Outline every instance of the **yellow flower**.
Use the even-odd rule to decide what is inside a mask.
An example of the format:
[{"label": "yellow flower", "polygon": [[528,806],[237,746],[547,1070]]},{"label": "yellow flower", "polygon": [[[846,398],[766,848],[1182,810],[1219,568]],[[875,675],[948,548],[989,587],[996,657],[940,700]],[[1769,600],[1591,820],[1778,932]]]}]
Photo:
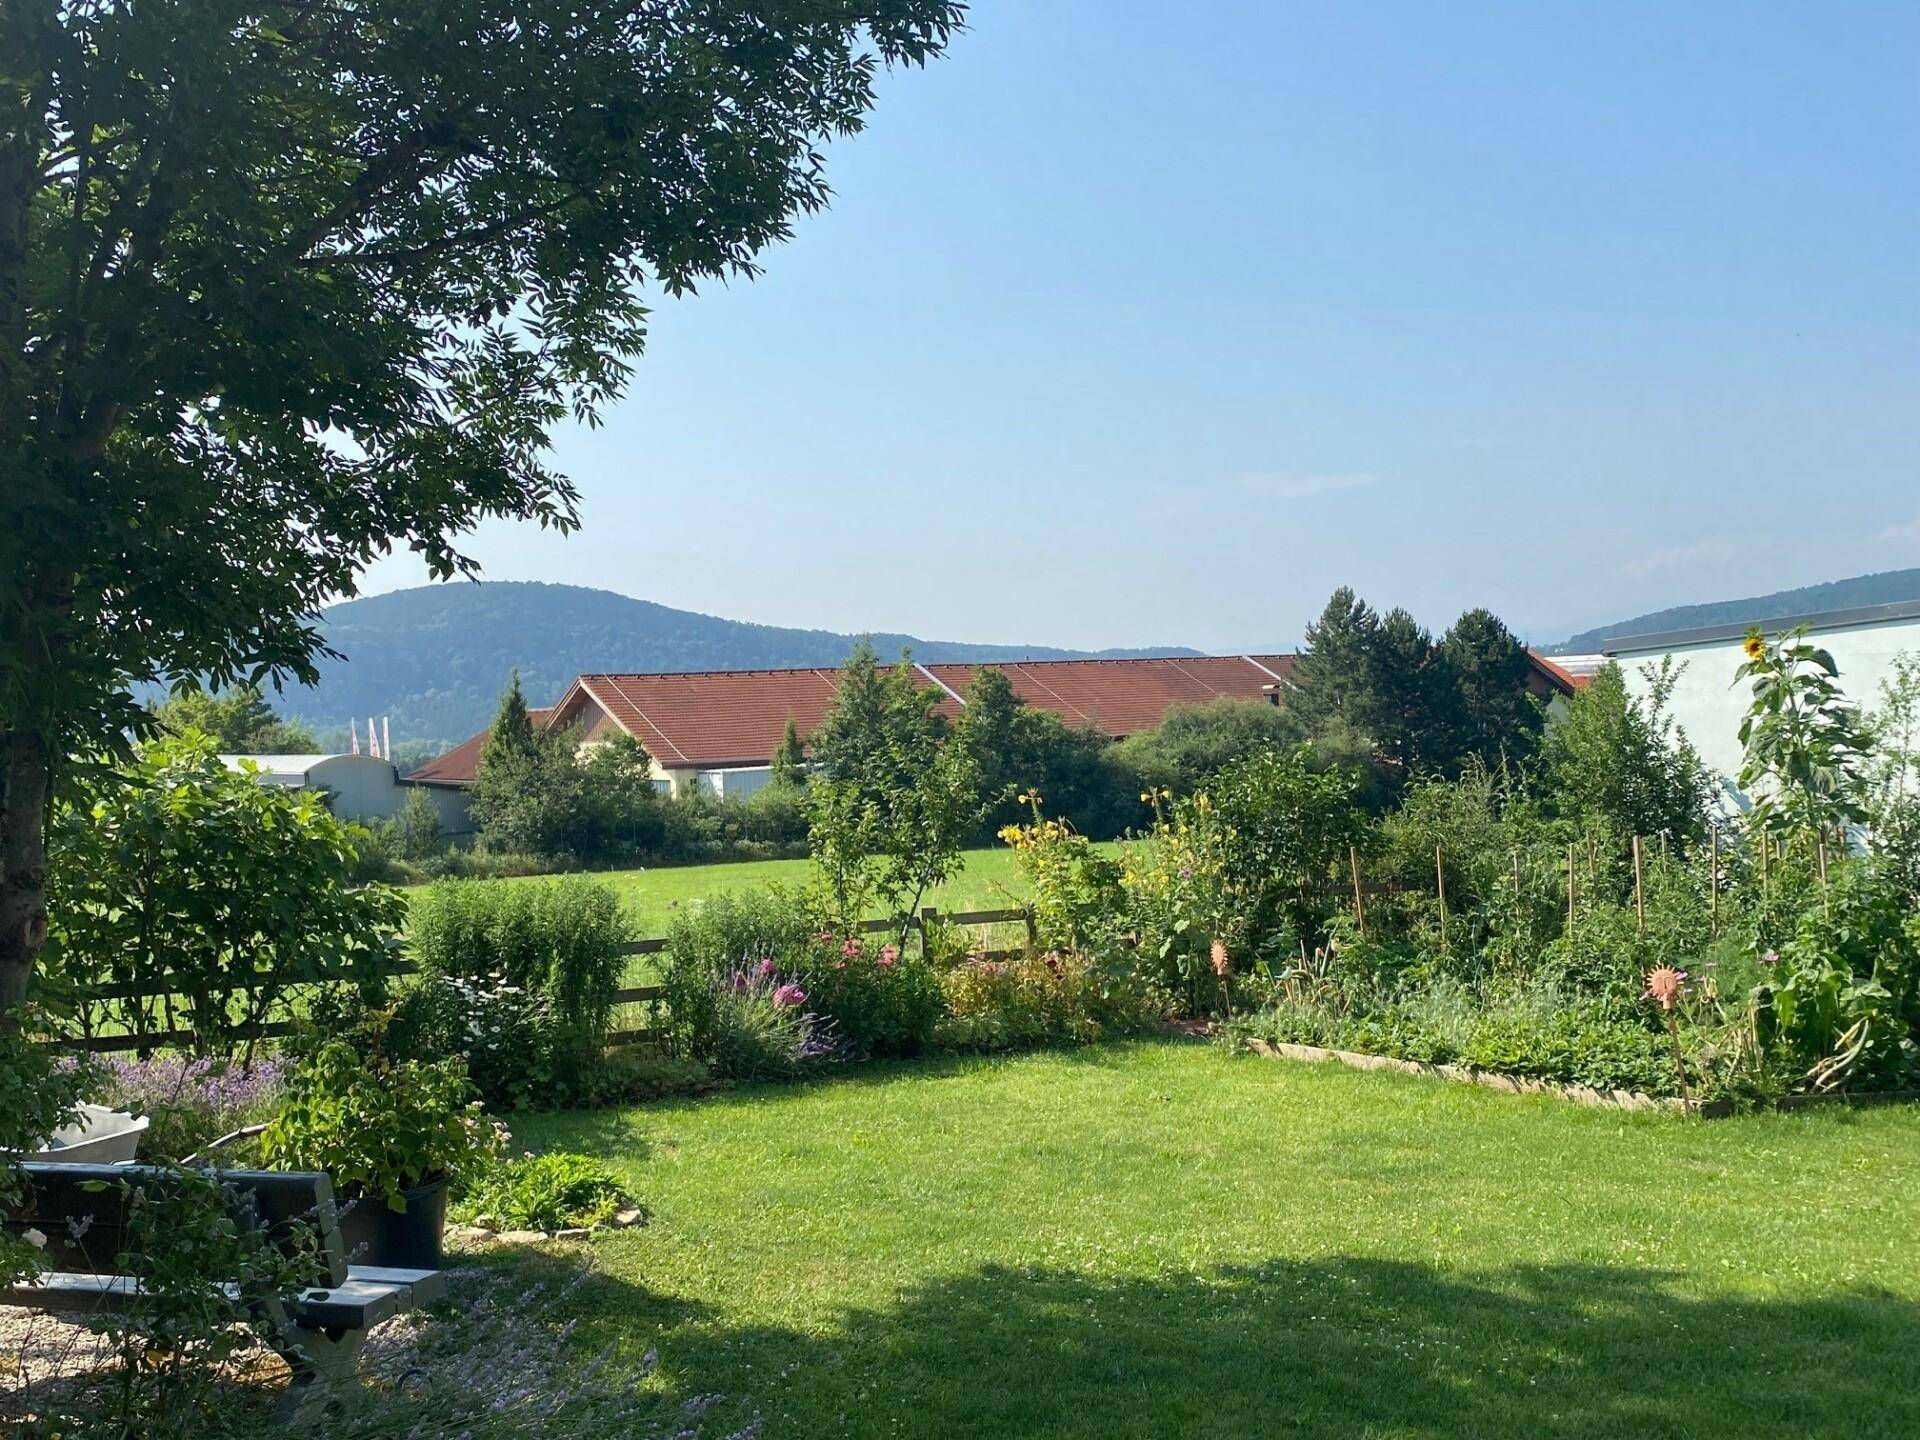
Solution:
[{"label": "yellow flower", "polygon": [[1766,644],[1760,632],[1754,631],[1747,636],[1743,647],[1748,659],[1757,661],[1762,658],[1766,651]]}]

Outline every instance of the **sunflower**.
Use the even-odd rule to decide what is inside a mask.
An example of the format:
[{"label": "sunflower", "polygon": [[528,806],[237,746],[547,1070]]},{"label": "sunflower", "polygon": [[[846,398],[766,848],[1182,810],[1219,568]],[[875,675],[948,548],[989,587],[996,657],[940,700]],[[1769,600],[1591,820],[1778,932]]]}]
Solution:
[{"label": "sunflower", "polygon": [[1756,661],[1762,658],[1766,650],[1766,645],[1764,639],[1758,631],[1754,631],[1746,637],[1743,648],[1748,658]]}]

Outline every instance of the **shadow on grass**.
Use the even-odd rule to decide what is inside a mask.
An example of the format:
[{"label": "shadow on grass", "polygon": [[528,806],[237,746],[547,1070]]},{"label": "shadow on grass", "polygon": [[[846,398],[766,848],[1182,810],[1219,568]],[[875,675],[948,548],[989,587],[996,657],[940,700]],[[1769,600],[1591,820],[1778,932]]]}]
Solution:
[{"label": "shadow on grass", "polygon": [[712,1313],[678,1326],[656,1304],[580,1315],[581,1332],[605,1343],[642,1327],[659,1340],[662,1422],[694,1404],[713,1407],[700,1433],[724,1436],[760,1417],[763,1436],[1094,1437],[1306,1435],[1441,1437],[1911,1437],[1920,1433],[1915,1357],[1920,1354],[1920,1305],[1870,1290],[1818,1299],[1698,1298],[1661,1273],[1580,1264],[1464,1275],[1399,1261],[1335,1258],[1151,1280],[988,1268],[907,1291],[895,1307],[850,1312],[833,1334],[807,1334],[775,1326],[728,1326]]}]

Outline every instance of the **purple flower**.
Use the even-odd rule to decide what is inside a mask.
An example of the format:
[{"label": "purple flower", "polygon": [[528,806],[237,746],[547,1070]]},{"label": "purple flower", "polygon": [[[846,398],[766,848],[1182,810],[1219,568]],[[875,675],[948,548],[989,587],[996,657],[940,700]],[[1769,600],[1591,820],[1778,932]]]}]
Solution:
[{"label": "purple flower", "polygon": [[773,992],[772,999],[775,1005],[782,1008],[795,1007],[805,1003],[807,996],[806,992],[798,985],[790,982],[779,987]]},{"label": "purple flower", "polygon": [[1777,951],[1770,948],[1759,957],[1759,963],[1770,966],[1778,963],[1780,958]]}]

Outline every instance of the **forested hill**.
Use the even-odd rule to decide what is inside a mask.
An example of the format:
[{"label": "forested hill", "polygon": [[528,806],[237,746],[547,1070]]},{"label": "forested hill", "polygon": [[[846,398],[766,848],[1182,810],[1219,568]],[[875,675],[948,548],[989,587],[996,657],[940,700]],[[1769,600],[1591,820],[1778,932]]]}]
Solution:
[{"label": "forested hill", "polygon": [[[530,704],[549,704],[582,671],[676,671],[840,664],[857,640],[854,635],[744,623],[671,608],[598,589],[546,583],[489,581],[428,586],[343,602],[322,613],[327,642],[345,658],[321,663],[322,681],[316,689],[294,687],[272,699],[277,708],[310,724],[325,742],[352,717],[390,716],[393,741],[457,743],[487,725],[509,673],[517,666]],[[1040,646],[978,645],[876,633],[871,639],[884,657],[910,646],[916,659],[931,662],[1196,654],[1185,647],[1087,652]]]},{"label": "forested hill", "polygon": [[1743,599],[1673,607],[1583,632],[1552,648],[1552,653],[1579,654],[1594,653],[1609,638],[1732,624],[1747,624],[1812,613],[1920,600],[1920,569],[1907,569],[1850,578]]}]

